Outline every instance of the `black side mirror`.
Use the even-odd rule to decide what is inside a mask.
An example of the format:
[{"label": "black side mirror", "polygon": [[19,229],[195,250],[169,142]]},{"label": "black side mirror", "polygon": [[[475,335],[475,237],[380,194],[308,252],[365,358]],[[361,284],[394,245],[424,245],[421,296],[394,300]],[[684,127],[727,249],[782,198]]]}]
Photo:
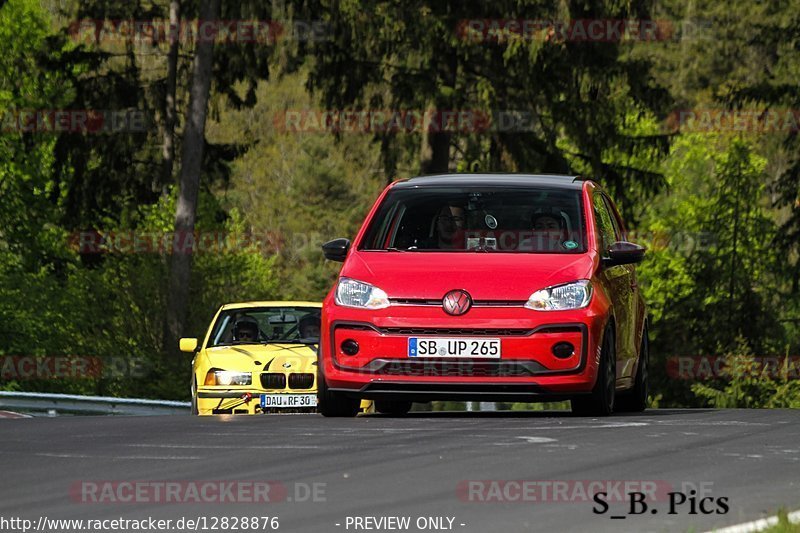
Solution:
[{"label": "black side mirror", "polygon": [[334,261],[342,262],[345,260],[351,244],[349,240],[345,238],[337,238],[322,245],[323,254],[326,259]]},{"label": "black side mirror", "polygon": [[646,248],[635,243],[624,241],[618,241],[609,246],[607,253],[607,257],[603,258],[603,263],[605,267],[639,263],[645,258]]}]

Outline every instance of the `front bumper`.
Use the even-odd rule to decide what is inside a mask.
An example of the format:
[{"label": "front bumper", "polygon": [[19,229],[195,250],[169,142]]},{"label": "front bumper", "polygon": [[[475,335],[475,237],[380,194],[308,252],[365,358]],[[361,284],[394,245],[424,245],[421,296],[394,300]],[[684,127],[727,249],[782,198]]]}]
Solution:
[{"label": "front bumper", "polygon": [[228,388],[216,386],[218,387],[200,387],[197,392],[196,397],[197,406],[199,415],[227,414],[262,414],[274,412],[316,412],[316,407],[269,408],[262,409],[260,399],[262,394],[317,395],[316,389],[302,390],[269,390],[241,388]]},{"label": "front bumper", "polygon": [[[596,380],[601,335],[607,323],[607,310],[590,307],[577,311],[540,312],[517,308],[472,309],[469,317],[444,317],[441,309],[418,307],[367,312],[345,308],[326,302],[321,347],[321,363],[328,389],[355,397],[373,399],[404,399],[416,401],[449,400],[523,401],[556,401],[591,392]],[[502,355],[500,359],[417,358],[408,356],[409,337],[444,337],[497,338],[501,339]],[[571,343],[575,349],[570,357],[555,357],[552,346],[563,342]],[[360,349],[356,355],[345,355],[341,344],[346,340],[355,340]]]}]

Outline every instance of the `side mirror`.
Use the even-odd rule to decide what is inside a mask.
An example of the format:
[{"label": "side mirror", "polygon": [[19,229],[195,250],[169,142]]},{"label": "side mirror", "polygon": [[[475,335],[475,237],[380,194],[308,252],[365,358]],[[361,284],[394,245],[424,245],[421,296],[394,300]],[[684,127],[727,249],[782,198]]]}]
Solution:
[{"label": "side mirror", "polygon": [[345,238],[337,238],[322,245],[323,254],[326,259],[339,262],[343,262],[345,260],[351,244],[349,240]]},{"label": "side mirror", "polygon": [[181,338],[179,342],[180,351],[184,352],[193,353],[197,350],[198,344],[198,338]]},{"label": "side mirror", "polygon": [[603,260],[604,266],[609,267],[613,266],[640,263],[645,257],[646,248],[637,244],[625,241],[618,241],[609,246],[607,251],[607,255]]}]

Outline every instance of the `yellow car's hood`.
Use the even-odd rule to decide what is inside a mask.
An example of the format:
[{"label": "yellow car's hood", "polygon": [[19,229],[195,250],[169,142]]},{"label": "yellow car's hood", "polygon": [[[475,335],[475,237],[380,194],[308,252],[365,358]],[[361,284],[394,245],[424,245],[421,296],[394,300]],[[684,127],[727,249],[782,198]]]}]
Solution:
[{"label": "yellow car's hood", "polygon": [[247,345],[213,347],[206,349],[204,354],[208,361],[208,367],[226,370],[232,370],[266,372],[307,372],[316,373],[316,364],[317,358],[316,345],[290,344],[273,344]]}]

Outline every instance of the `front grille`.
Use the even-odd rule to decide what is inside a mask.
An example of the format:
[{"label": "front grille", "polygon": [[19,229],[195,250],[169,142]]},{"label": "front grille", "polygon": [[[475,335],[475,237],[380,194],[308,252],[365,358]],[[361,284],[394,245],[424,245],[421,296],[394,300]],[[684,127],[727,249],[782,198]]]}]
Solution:
[{"label": "front grille", "polygon": [[388,327],[380,329],[382,332],[390,334],[407,335],[445,335],[468,336],[522,336],[529,335],[532,330],[523,328],[435,328],[413,327],[408,328],[402,327]]},{"label": "front grille", "polygon": [[436,376],[469,377],[522,377],[535,375],[536,371],[544,368],[536,362],[473,362],[439,361],[421,360],[419,361],[391,361],[384,364],[378,369],[377,373],[389,375],[404,376]]},{"label": "front grille", "polygon": [[288,383],[290,388],[295,389],[308,389],[313,386],[314,378],[314,374],[308,373],[293,373],[289,375]]},{"label": "front grille", "polygon": [[398,305],[407,305],[430,306],[442,306],[442,299],[432,299],[410,298],[390,298],[390,303]]},{"label": "front grille", "polygon": [[473,300],[473,307],[523,307],[528,300]]},{"label": "front grille", "polygon": [[286,388],[286,376],[281,373],[261,373],[260,378],[262,387],[266,389],[281,389]]},{"label": "front grille", "polygon": [[[442,299],[405,298],[390,298],[390,302],[395,305],[416,306],[442,306]],[[522,307],[526,302],[526,300],[473,300],[472,307]]]}]

